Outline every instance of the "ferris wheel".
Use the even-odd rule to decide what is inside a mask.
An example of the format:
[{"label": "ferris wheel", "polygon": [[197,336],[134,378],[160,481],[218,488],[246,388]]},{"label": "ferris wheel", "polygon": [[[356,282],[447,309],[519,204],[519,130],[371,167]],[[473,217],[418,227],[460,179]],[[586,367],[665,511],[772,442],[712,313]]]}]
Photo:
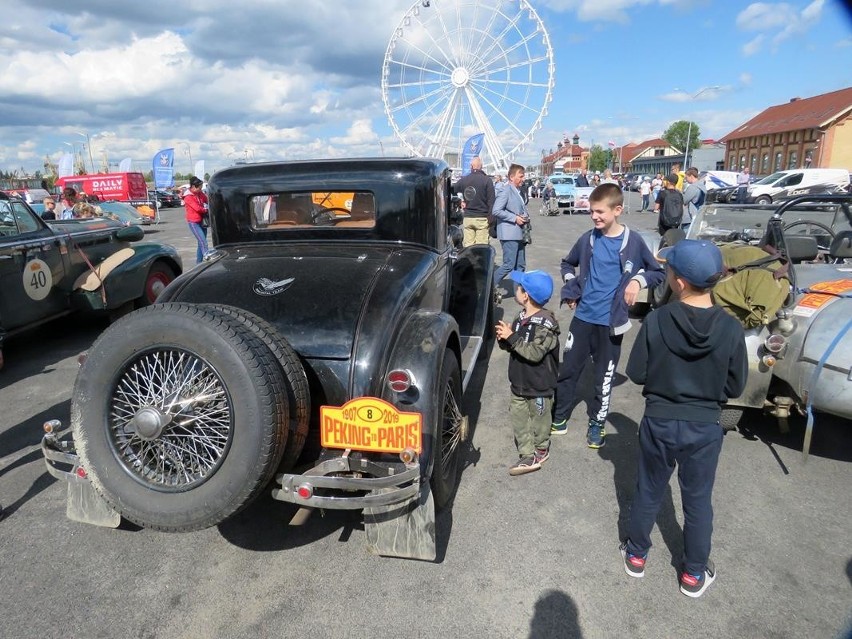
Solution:
[{"label": "ferris wheel", "polygon": [[405,146],[415,155],[453,159],[459,157],[466,139],[480,133],[484,134],[482,163],[493,171],[505,170],[515,153],[523,150],[541,124],[552,97],[555,67],[549,36],[539,16],[526,0],[418,0],[407,11],[390,39],[384,59],[381,84],[385,111],[393,130]]}]

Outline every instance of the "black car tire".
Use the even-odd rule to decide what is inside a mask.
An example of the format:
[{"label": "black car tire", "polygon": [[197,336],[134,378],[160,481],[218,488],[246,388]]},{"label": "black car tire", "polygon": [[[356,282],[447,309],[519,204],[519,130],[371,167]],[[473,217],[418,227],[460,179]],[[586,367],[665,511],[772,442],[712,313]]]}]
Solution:
[{"label": "black car tire", "polygon": [[726,407],[721,410],[720,424],[724,431],[736,431],[744,414],[744,409],[741,407]]},{"label": "black car tire", "polygon": [[280,472],[287,472],[293,469],[304,447],[310,426],[311,399],[307,375],[297,353],[281,334],[270,323],[254,314],[237,307],[221,305],[205,305],[219,313],[227,315],[239,321],[263,341],[275,356],[281,367],[285,382],[289,410],[287,431],[282,432],[286,439],[279,468]]},{"label": "black car tire", "polygon": [[154,304],[160,292],[174,280],[176,276],[172,268],[163,262],[159,261],[154,263],[149,270],[146,276],[143,291],[139,298],[137,298],[136,306],[140,308]]},{"label": "black car tire", "polygon": [[772,202],[772,198],[767,195],[763,195],[756,198],[755,203],[764,205],[773,203]]},{"label": "black car tire", "polygon": [[441,406],[441,412],[436,415],[436,444],[431,481],[431,487],[436,508],[443,509],[450,505],[456,489],[459,469],[459,454],[462,449],[466,436],[466,425],[460,411],[462,397],[459,367],[453,352],[447,351],[444,356],[440,374],[440,385],[437,390],[438,394],[436,406]]},{"label": "black car tire", "polygon": [[[72,430],[79,457],[95,490],[123,517],[141,526],[164,531],[193,531],[216,525],[249,504],[266,487],[279,463],[281,432],[287,429],[288,406],[281,369],[271,350],[258,336],[237,319],[203,306],[172,303],[151,306],[131,313],[106,329],[92,346],[75,382],[71,413]],[[156,412],[165,419],[151,419]]]}]

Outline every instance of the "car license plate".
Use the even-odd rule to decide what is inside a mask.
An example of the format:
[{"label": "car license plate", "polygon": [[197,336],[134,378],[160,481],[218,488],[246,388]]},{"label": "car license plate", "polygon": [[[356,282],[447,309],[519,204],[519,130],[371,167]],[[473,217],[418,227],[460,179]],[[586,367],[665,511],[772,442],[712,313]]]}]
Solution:
[{"label": "car license plate", "polygon": [[321,431],[321,443],[322,447],[393,453],[409,448],[420,454],[422,447],[421,443],[422,417],[420,413],[400,412],[396,407],[381,399],[370,397],[363,397],[349,401],[341,407],[325,406],[320,407]]}]

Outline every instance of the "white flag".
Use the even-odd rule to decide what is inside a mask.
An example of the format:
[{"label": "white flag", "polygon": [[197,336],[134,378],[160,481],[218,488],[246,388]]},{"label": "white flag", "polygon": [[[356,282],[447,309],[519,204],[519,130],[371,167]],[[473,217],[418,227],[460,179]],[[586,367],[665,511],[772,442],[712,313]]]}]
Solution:
[{"label": "white flag", "polygon": [[120,162],[118,171],[123,173],[132,171],[131,170],[132,159],[130,157],[126,157]]},{"label": "white flag", "polygon": [[60,158],[57,168],[57,177],[64,177],[73,175],[73,170],[74,158],[73,154],[67,153]]},{"label": "white flag", "polygon": [[204,180],[205,164],[205,160],[200,160],[195,163],[194,171],[194,175],[199,178],[203,181]]}]

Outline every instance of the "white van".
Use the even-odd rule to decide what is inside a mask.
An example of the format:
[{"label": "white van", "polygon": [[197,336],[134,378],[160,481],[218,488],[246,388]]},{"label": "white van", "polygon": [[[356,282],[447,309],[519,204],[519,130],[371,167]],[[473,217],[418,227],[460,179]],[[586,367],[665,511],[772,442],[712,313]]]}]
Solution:
[{"label": "white van", "polygon": [[775,200],[801,195],[824,193],[832,193],[849,185],[850,177],[848,170],[838,169],[813,168],[778,171],[752,184],[748,190],[748,200],[761,204],[767,204]]}]

